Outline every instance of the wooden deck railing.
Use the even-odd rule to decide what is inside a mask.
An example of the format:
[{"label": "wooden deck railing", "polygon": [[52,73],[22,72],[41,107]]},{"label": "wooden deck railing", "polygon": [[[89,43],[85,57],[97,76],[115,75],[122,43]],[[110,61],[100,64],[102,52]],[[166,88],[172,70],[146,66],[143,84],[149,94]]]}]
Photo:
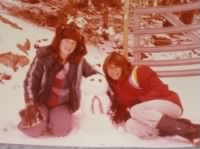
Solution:
[{"label": "wooden deck railing", "polygon": [[[135,8],[133,11],[134,17],[133,15],[134,21],[134,46],[132,51],[130,52],[134,54],[134,57],[131,59],[129,58],[132,63],[137,64],[142,64],[159,67],[166,66],[194,65],[198,64],[196,69],[173,70],[158,71],[158,74],[162,77],[189,76],[200,75],[200,57],[194,58],[180,59],[170,60],[145,60],[141,59],[141,53],[147,52],[152,54],[158,52],[172,52],[183,51],[200,50],[200,36],[198,32],[200,29],[200,23],[196,24],[192,24],[186,25],[174,14],[173,13],[186,11],[191,10],[200,10],[200,1],[194,3],[177,5],[164,7],[142,8]],[[184,33],[184,36],[186,36],[192,41],[188,44],[170,45],[150,47],[144,47],[144,45],[141,45],[141,37],[145,35],[149,35],[162,34],[165,33]],[[171,27],[153,28],[142,28],[140,27],[142,19],[140,18],[144,15],[150,15],[154,13],[155,15],[156,13],[163,17],[171,23],[172,25]]]}]

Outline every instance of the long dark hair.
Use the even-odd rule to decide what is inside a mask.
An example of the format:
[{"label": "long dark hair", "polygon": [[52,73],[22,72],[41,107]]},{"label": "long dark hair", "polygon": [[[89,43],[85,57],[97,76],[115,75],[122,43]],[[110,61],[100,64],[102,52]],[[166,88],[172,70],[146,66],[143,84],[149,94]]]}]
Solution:
[{"label": "long dark hair", "polygon": [[83,36],[73,27],[65,25],[66,26],[58,26],[56,29],[55,35],[52,42],[50,46],[52,50],[53,55],[58,59],[60,59],[59,51],[59,47],[61,40],[65,38],[75,40],[77,43],[75,50],[70,54],[67,60],[68,61],[74,63],[79,63],[81,59],[87,52],[86,46],[85,44],[85,40]]},{"label": "long dark hair", "polygon": [[111,79],[108,74],[107,70],[109,65],[113,64],[114,65],[120,67],[122,70],[122,76],[120,77],[123,77],[127,75],[131,71],[133,66],[132,66],[124,56],[116,52],[112,52],[105,58],[103,66],[103,70],[107,79]]}]

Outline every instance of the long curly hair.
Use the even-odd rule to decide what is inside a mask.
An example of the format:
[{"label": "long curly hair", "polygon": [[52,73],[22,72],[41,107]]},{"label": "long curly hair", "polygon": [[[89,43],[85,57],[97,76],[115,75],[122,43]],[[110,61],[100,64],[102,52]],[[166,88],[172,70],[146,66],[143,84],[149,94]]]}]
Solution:
[{"label": "long curly hair", "polygon": [[58,59],[60,59],[59,51],[59,47],[61,40],[65,38],[67,39],[71,39],[76,41],[77,43],[75,50],[69,55],[68,60],[69,62],[74,63],[79,63],[81,59],[87,52],[86,46],[85,44],[85,40],[83,36],[83,35],[80,34],[80,32],[78,32],[76,28],[66,25],[65,26],[61,25],[63,26],[59,26],[56,28],[55,35],[52,42],[50,46],[52,50],[53,55]]},{"label": "long curly hair", "polygon": [[110,76],[109,77],[108,72],[107,70],[109,66],[110,65],[114,65],[120,67],[122,70],[122,74],[120,78],[121,78],[129,74],[129,73],[132,69],[133,66],[128,61],[124,56],[119,53],[115,52],[111,52],[105,59],[104,61],[103,68],[104,73],[107,79],[112,80]]}]

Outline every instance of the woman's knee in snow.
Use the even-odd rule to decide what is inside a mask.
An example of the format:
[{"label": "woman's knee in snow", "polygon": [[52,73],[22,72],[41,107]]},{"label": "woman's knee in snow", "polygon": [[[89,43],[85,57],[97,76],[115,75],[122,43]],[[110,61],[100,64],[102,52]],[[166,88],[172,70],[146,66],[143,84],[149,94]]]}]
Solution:
[{"label": "woman's knee in snow", "polygon": [[51,128],[51,132],[54,136],[59,137],[63,137],[67,135],[71,132],[72,128],[72,125],[70,124],[66,124],[66,126],[63,125],[56,127]]},{"label": "woman's knee in snow", "polygon": [[61,137],[68,135],[71,131],[72,129],[72,122],[71,118],[66,118],[68,117],[64,118],[63,117],[62,121],[56,121],[52,123],[51,124],[50,128],[51,132],[54,136]]},{"label": "woman's knee in snow", "polygon": [[69,134],[69,133],[72,129],[72,115],[69,111],[65,106],[61,106],[51,110],[49,116],[49,128],[53,134],[54,135],[58,137],[65,136]]}]

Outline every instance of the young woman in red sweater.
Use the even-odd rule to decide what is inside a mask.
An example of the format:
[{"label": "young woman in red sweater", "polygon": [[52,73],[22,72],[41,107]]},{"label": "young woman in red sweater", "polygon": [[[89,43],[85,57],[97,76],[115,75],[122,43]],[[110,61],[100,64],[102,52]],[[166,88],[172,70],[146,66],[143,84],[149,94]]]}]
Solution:
[{"label": "young woman in red sweater", "polygon": [[178,94],[168,88],[168,85],[161,81],[157,74],[150,67],[143,65],[131,65],[125,57],[120,54],[116,52],[112,52],[109,56],[107,56],[104,62],[103,69],[108,82],[110,87],[110,91],[108,93],[110,97],[112,102],[111,111],[111,116],[113,121],[117,124],[124,124],[127,131],[136,135],[140,137],[150,137],[170,135],[179,135],[188,139],[192,141],[195,139],[199,139],[199,125],[196,124],[192,124],[189,120],[180,118],[183,112],[183,107],[180,100]]}]

